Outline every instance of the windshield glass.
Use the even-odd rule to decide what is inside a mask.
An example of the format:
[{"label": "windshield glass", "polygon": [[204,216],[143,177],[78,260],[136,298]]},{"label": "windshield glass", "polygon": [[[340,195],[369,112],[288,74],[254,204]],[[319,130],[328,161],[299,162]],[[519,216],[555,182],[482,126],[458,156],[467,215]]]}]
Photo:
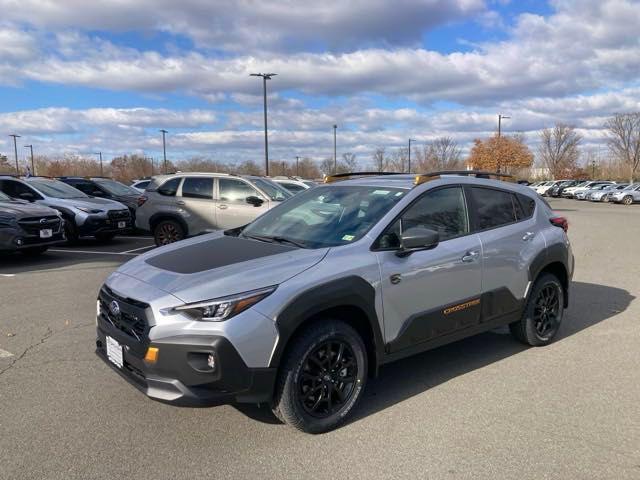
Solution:
[{"label": "windshield glass", "polygon": [[359,240],[406,194],[407,190],[402,189],[361,186],[339,186],[335,186],[313,188],[299,194],[275,209],[269,211],[247,226],[241,235],[245,237],[277,237],[298,243],[308,248],[317,248],[343,245]]},{"label": "windshield glass", "polygon": [[12,200],[8,196],[1,192],[0,193],[0,201],[8,201]]},{"label": "windshield glass", "polygon": [[623,189],[624,190],[631,190],[635,189],[638,185],[639,184],[632,184],[628,186]]},{"label": "windshield glass", "polygon": [[31,180],[27,183],[32,186],[46,196],[63,199],[68,198],[87,198],[87,195],[75,188],[60,181],[53,180],[36,179],[38,180]]},{"label": "windshield glass", "polygon": [[274,182],[261,178],[251,178],[251,181],[266,194],[271,200],[278,201],[282,201],[292,197],[293,195],[287,190]]},{"label": "windshield glass", "polygon": [[107,179],[96,179],[95,182],[110,193],[110,194],[119,196],[130,195],[134,195],[138,196],[139,192],[130,187],[116,181]]}]

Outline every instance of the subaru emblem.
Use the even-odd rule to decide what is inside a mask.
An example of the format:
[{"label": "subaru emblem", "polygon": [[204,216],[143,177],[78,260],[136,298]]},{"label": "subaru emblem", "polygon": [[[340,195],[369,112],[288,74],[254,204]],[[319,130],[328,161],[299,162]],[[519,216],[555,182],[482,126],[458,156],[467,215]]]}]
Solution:
[{"label": "subaru emblem", "polygon": [[42,218],[41,220],[40,218],[40,224],[44,224],[48,221],[47,220],[46,218]]},{"label": "subaru emblem", "polygon": [[119,316],[120,314],[120,307],[118,302],[114,300],[109,304],[109,309],[111,313],[115,316]]}]

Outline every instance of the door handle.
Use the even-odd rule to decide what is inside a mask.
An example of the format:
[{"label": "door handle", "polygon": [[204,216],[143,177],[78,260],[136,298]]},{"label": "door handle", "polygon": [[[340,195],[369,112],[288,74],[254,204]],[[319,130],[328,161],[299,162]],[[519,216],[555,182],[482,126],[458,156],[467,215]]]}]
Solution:
[{"label": "door handle", "polygon": [[522,239],[523,241],[527,241],[531,239],[535,236],[535,232],[527,232],[523,235]]},{"label": "door handle", "polygon": [[182,206],[186,205],[185,204],[185,202],[183,201],[176,201],[176,204]]},{"label": "door handle", "polygon": [[462,262],[469,263],[475,261],[475,259],[479,256],[479,252],[475,251],[469,251],[461,258]]},{"label": "door handle", "polygon": [[218,208],[223,210],[228,208],[228,205],[224,204],[220,204],[219,206],[218,204]]}]

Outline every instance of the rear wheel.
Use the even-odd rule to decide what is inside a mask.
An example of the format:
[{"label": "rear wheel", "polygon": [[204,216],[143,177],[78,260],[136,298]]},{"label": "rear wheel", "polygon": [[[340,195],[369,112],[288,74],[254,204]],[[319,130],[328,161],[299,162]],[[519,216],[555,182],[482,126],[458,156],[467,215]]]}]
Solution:
[{"label": "rear wheel", "polygon": [[177,221],[171,220],[162,220],[154,227],[154,237],[156,245],[160,246],[169,244],[181,240],[185,238],[185,233],[184,229]]},{"label": "rear wheel", "polygon": [[546,272],[538,278],[533,287],[521,320],[510,324],[510,330],[514,337],[523,343],[533,346],[543,346],[551,343],[558,331],[562,320],[564,308],[564,293],[561,283],[555,275]]},{"label": "rear wheel", "polygon": [[362,395],[365,386],[368,366],[365,345],[357,332],[344,322],[336,320],[327,320],[312,325],[296,338],[284,360],[279,374],[274,401],[274,414],[284,422],[302,431],[309,433],[321,433],[334,429],[343,423]]},{"label": "rear wheel", "polygon": [[622,203],[626,205],[631,205],[633,202],[633,197],[630,195],[628,195],[623,198]]},{"label": "rear wheel", "polygon": [[36,256],[42,254],[47,251],[49,247],[47,246],[42,246],[38,247],[31,247],[20,250],[22,254],[29,256]]}]

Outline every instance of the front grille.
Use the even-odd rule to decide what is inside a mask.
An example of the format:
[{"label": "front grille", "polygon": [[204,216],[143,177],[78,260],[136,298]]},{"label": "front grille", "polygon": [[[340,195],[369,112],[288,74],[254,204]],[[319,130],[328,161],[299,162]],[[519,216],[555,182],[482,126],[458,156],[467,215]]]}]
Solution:
[{"label": "front grille", "polygon": [[18,222],[19,226],[29,235],[39,235],[40,230],[45,229],[52,229],[54,233],[59,232],[61,227],[61,221],[59,217],[55,216],[45,216],[41,217],[29,217],[21,219]]},{"label": "front grille", "polygon": [[108,211],[108,215],[109,219],[116,220],[129,220],[131,215],[128,209],[124,209],[122,210],[112,210]]},{"label": "front grille", "polygon": [[[149,329],[149,325],[147,319],[147,314],[148,304],[133,299],[121,297],[105,286],[101,290],[99,295],[100,317],[109,324],[131,337],[141,342],[145,341],[147,337]],[[118,303],[119,312],[114,313],[112,306],[113,301]]]}]

